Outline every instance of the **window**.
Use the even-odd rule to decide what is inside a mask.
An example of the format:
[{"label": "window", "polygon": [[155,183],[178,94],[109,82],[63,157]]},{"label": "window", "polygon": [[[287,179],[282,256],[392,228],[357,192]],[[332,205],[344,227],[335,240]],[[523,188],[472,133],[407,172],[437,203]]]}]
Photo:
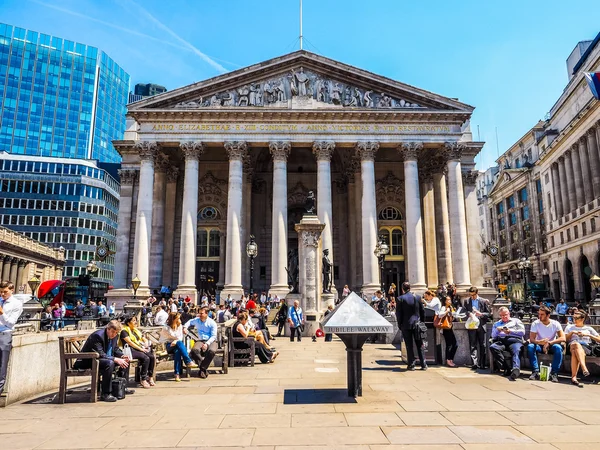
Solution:
[{"label": "window", "polygon": [[528,220],[529,218],[529,210],[528,206],[525,206],[521,208],[521,216],[522,220]]},{"label": "window", "polygon": [[516,213],[512,212],[511,214],[510,212],[510,225],[516,225],[517,223],[517,217]]},{"label": "window", "polygon": [[566,231],[567,238],[567,242],[570,242],[571,240],[571,231],[572,230],[568,229]]},{"label": "window", "polygon": [[543,203],[543,201],[541,197],[538,200],[538,204],[539,214],[542,214],[544,210]]},{"label": "window", "polygon": [[522,188],[524,189],[519,190],[518,194],[519,198],[519,200],[521,203],[526,202],[528,197],[527,188]]},{"label": "window", "polygon": [[576,225],[573,229],[574,235],[574,239],[578,239],[579,235],[578,231],[578,227]]},{"label": "window", "polygon": [[581,225],[582,227],[582,236],[584,236],[584,238],[587,234],[587,224],[584,222],[583,221]]},{"label": "window", "polygon": [[562,232],[560,232],[560,237],[561,245],[564,244],[564,233]]},{"label": "window", "polygon": [[505,219],[506,218],[502,217],[498,220],[498,226],[499,230],[504,230],[505,228]]},{"label": "window", "polygon": [[219,257],[220,253],[220,235],[219,231],[215,230],[211,230],[209,236],[209,257]]},{"label": "window", "polygon": [[198,234],[198,257],[205,257],[207,256],[208,244],[208,231],[206,230],[200,230]]},{"label": "window", "polygon": [[391,254],[394,256],[398,256],[403,255],[403,232],[399,229],[395,229],[392,231],[391,250]]},{"label": "window", "polygon": [[501,202],[497,204],[497,214],[500,215],[504,213],[504,204],[505,203]]},{"label": "window", "polygon": [[512,195],[506,199],[507,210],[508,209],[514,208],[515,204],[515,200],[513,195]]},{"label": "window", "polygon": [[538,179],[536,181],[536,192],[537,194],[541,194],[542,190],[542,186],[541,181],[542,180]]},{"label": "window", "polygon": [[378,220],[401,220],[402,216],[400,212],[397,208],[391,206],[387,206],[389,207],[384,208],[379,214]]},{"label": "window", "polygon": [[596,227],[595,218],[593,218],[590,221],[590,225],[591,231],[593,234],[596,230]]},{"label": "window", "polygon": [[215,220],[219,218],[219,213],[217,209],[211,206],[207,206],[202,209],[199,214],[199,219],[204,221],[209,220]]}]

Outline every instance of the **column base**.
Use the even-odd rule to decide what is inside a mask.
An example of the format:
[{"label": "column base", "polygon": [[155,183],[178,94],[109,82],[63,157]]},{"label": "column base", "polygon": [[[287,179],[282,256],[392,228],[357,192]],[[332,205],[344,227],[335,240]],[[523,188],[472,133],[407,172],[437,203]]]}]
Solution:
[{"label": "column base", "polygon": [[221,290],[220,298],[226,299],[228,295],[231,295],[231,298],[235,301],[240,300],[240,299],[244,293],[244,289],[241,285],[235,286],[237,285],[224,285],[222,292]]},{"label": "column base", "polygon": [[327,309],[329,305],[335,306],[335,301],[337,297],[337,295],[333,293],[325,293],[321,294],[321,302],[320,307],[323,312]]},{"label": "column base", "polygon": [[283,299],[287,297],[290,292],[289,286],[285,285],[271,285],[269,289],[269,294],[270,294],[272,298],[276,295],[280,298],[278,299]]},{"label": "column base", "polygon": [[197,305],[198,295],[197,291],[196,286],[190,286],[180,285],[172,294],[172,298],[176,299],[181,295],[185,299],[188,295],[191,299],[191,303]]},{"label": "column base", "polygon": [[[426,290],[428,289],[426,283],[418,283],[412,284],[411,282],[411,291],[416,294],[421,295],[423,295]],[[400,285],[400,289],[401,291],[401,287]],[[384,295],[386,294],[385,292]]]}]

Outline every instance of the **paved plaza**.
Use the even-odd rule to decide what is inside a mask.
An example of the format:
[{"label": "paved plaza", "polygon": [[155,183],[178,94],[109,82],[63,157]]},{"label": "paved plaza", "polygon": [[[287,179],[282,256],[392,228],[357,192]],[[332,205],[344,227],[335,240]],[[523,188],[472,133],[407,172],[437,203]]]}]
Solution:
[{"label": "paved plaza", "polygon": [[560,384],[528,381],[524,378],[512,383],[499,376],[473,373],[465,368],[431,368],[427,371],[406,372],[397,350],[390,345],[366,344],[363,354],[363,396],[355,401],[346,396],[345,348],[336,337],[332,343],[305,339],[299,344],[280,338],[274,342],[281,354],[274,364],[230,369],[229,375],[211,374],[207,380],[194,378],[177,383],[164,378],[151,390],[137,389],[135,394],[117,403],[87,403],[84,396],[64,405],[51,404],[42,399],[26,404],[14,405],[0,411],[0,448],[10,450],[27,449],[134,448],[248,448],[264,450],[305,449],[351,449],[355,450],[416,449],[472,450],[493,448],[516,449],[600,449],[600,387],[592,384],[579,389],[568,384],[568,378],[562,378]]}]

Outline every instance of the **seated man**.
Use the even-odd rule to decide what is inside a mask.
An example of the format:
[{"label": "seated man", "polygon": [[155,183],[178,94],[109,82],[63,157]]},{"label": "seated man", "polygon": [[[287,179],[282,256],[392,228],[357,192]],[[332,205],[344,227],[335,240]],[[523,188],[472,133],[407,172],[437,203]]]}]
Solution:
[{"label": "seated man", "polygon": [[214,357],[218,347],[216,340],[217,338],[217,325],[215,321],[208,317],[209,313],[208,305],[200,308],[197,317],[186,322],[183,327],[184,334],[187,334],[187,330],[192,326],[196,327],[196,332],[199,338],[191,351],[190,355],[199,366],[199,378],[207,378],[208,374],[207,370]]},{"label": "seated man", "polygon": [[[122,351],[118,345],[118,337],[122,327],[120,323],[116,320],[111,320],[105,328],[96,331],[88,337],[81,351],[82,353],[89,352],[95,352],[99,354],[99,374],[101,377],[101,401],[114,402],[118,399],[111,394],[113,372],[120,367],[124,369],[128,367],[129,363],[128,359],[124,357]],[[92,368],[92,359],[78,359],[73,366],[75,370]],[[133,394],[133,390],[128,389],[124,392],[128,394]],[[94,385],[91,389],[95,389]]]},{"label": "seated man", "polygon": [[162,326],[166,325],[166,322],[168,317],[168,313],[165,311],[165,307],[161,305],[160,304],[157,308],[156,313],[154,319],[154,326]]},{"label": "seated man", "polygon": [[[520,352],[523,346],[523,337],[525,333],[525,328],[521,320],[515,318],[511,318],[509,310],[505,306],[499,309],[500,320],[494,323],[492,331],[492,343],[490,347],[496,365],[503,368],[505,376],[510,374],[510,379],[514,381],[520,376]],[[508,349],[512,356],[512,364],[510,369],[506,364],[503,352]]]},{"label": "seated man", "polygon": [[537,353],[543,352],[552,354],[553,358],[550,375],[550,381],[554,382],[558,382],[558,375],[563,359],[563,349],[560,343],[565,342],[565,335],[559,322],[555,320],[550,319],[551,309],[544,305],[539,308],[538,315],[538,319],[532,323],[530,331],[530,343],[527,347],[528,356],[532,367],[532,373],[529,380],[539,380],[540,377]]}]

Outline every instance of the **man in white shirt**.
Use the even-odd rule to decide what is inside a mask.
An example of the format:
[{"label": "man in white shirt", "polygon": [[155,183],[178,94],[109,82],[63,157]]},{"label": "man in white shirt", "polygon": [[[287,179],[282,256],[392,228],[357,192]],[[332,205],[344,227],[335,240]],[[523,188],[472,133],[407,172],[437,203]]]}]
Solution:
[{"label": "man in white shirt", "polygon": [[168,317],[168,313],[164,310],[163,306],[159,305],[154,319],[154,325],[157,326],[164,326],[166,323]]},{"label": "man in white shirt", "polygon": [[532,369],[530,380],[539,380],[540,377],[537,353],[549,353],[553,355],[550,376],[550,381],[554,382],[558,382],[558,373],[562,364],[563,356],[563,348],[560,343],[565,342],[565,335],[559,322],[550,318],[551,311],[547,306],[543,305],[539,308],[538,315],[538,319],[532,323],[530,330],[530,343],[527,347],[527,351]]},{"label": "man in white shirt", "polygon": [[0,284],[0,394],[3,392],[6,381],[7,372],[12,345],[12,333],[15,325],[23,310],[23,303],[13,296],[14,290],[14,283],[3,280]]}]

